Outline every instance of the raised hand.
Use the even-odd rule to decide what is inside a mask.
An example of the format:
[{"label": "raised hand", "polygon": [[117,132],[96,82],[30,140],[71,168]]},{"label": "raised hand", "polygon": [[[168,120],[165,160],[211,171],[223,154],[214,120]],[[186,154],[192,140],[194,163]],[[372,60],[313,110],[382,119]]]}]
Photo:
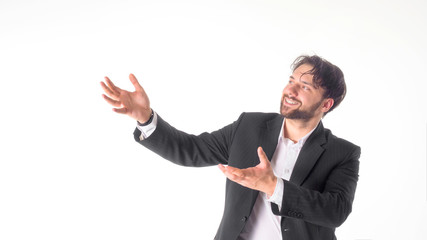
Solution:
[{"label": "raised hand", "polygon": [[269,161],[265,153],[260,146],[257,150],[260,162],[257,166],[244,169],[240,169],[229,166],[224,166],[220,164],[218,166],[227,178],[243,186],[266,193],[269,196],[273,195],[276,185],[277,181],[277,177],[275,176]]},{"label": "raised hand", "polygon": [[101,81],[101,86],[106,94],[102,95],[105,100],[114,107],[113,109],[116,113],[125,114],[142,123],[147,122],[151,115],[151,111],[149,99],[147,95],[142,87],[134,75],[130,73],[129,78],[135,88],[134,92],[123,90],[113,84],[113,82],[107,77],[105,77],[105,83]]}]

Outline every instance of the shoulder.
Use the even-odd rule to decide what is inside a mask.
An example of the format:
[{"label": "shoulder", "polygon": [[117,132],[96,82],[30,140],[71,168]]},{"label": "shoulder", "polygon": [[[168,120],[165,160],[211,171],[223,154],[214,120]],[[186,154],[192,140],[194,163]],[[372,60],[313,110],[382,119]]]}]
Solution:
[{"label": "shoulder", "polygon": [[238,120],[233,123],[233,127],[235,131],[241,134],[245,135],[249,133],[253,133],[255,130],[259,135],[259,129],[266,129],[272,127],[274,128],[278,126],[279,130],[283,120],[283,116],[279,114],[275,113],[250,112],[243,112],[240,116]]},{"label": "shoulder", "polygon": [[359,146],[345,139],[338,137],[333,134],[331,130],[325,128],[324,131],[327,142],[325,147],[331,149],[338,151],[348,152],[361,155],[360,154],[361,150]]},{"label": "shoulder", "polygon": [[255,124],[258,123],[264,123],[272,120],[283,119],[283,118],[284,117],[277,113],[272,113],[254,112],[244,112],[240,115],[239,120],[242,121],[247,122],[251,122]]}]

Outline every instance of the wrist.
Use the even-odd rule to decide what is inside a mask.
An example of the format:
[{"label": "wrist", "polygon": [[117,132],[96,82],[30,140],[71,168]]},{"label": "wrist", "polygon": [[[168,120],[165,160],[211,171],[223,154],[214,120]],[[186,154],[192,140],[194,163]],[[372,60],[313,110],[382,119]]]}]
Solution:
[{"label": "wrist", "polygon": [[140,126],[145,126],[149,125],[152,121],[154,116],[154,112],[151,108],[151,112],[148,118],[149,119],[145,118],[146,119],[148,120],[143,120],[142,121],[139,119],[137,120],[137,124]]},{"label": "wrist", "polygon": [[278,181],[276,176],[275,175],[272,179],[271,183],[269,184],[268,191],[266,193],[268,197],[270,197],[274,194],[277,183],[277,181]]}]

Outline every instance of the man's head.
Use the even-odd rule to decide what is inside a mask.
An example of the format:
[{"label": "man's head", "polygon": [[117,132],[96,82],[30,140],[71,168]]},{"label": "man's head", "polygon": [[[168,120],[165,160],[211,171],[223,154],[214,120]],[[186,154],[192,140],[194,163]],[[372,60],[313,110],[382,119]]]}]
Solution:
[{"label": "man's head", "polygon": [[315,117],[322,117],[339,105],[344,98],[346,93],[346,86],[342,72],[338,67],[319,57],[315,56],[300,56],[293,62],[292,67],[293,72],[290,77],[289,82],[283,91],[280,111],[286,118],[293,119],[309,120]]}]

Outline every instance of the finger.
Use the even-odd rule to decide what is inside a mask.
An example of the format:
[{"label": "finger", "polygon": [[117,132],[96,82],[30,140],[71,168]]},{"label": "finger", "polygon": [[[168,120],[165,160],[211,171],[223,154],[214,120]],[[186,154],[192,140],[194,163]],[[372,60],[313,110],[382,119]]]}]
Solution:
[{"label": "finger", "polygon": [[240,178],[245,176],[245,175],[241,169],[236,168],[229,166],[226,167],[220,164],[219,166],[221,170],[224,174],[229,175],[233,175],[233,177],[240,177]]},{"label": "finger", "polygon": [[244,178],[245,176],[244,172],[240,169],[234,168],[230,169],[229,168],[229,172],[234,175],[240,178]]},{"label": "finger", "polygon": [[218,167],[225,175],[226,169],[226,167],[224,165],[220,164],[219,163]]},{"label": "finger", "polygon": [[[220,169],[228,179],[241,185],[245,187],[251,187],[246,183],[248,183],[246,177],[243,175],[239,176],[240,171],[242,171],[242,170],[228,166],[224,166],[221,164],[217,165]],[[238,171],[235,170],[240,170]],[[231,170],[233,171],[230,171]]]},{"label": "finger", "polygon": [[258,156],[260,160],[260,164],[265,165],[269,165],[270,163],[267,156],[266,155],[262,148],[263,147],[258,147],[257,152],[258,152]]},{"label": "finger", "polygon": [[113,111],[120,114],[127,114],[127,108],[113,108]]},{"label": "finger", "polygon": [[114,97],[115,94],[114,93],[104,82],[101,82],[101,86],[106,94],[111,97]]},{"label": "finger", "polygon": [[237,178],[239,177],[227,171],[227,167],[221,166],[219,166],[220,169],[227,178],[235,182],[239,182],[239,179],[241,178]]},{"label": "finger", "polygon": [[102,95],[105,100],[106,101],[110,104],[115,107],[119,107],[121,106],[121,102],[119,101],[114,100],[107,96],[103,94]]},{"label": "finger", "polygon": [[114,85],[114,83],[107,77],[105,77],[105,79],[109,87],[114,94],[114,95],[118,95],[116,96],[120,95],[120,93],[121,89]]},{"label": "finger", "polygon": [[220,170],[228,177],[227,175],[229,175],[230,174],[228,170],[228,166],[225,166],[221,164],[218,165],[218,166]]},{"label": "finger", "polygon": [[143,89],[141,85],[140,85],[138,81],[134,75],[135,74],[131,74],[130,73],[129,78],[131,82],[135,88],[136,90],[143,91]]}]

